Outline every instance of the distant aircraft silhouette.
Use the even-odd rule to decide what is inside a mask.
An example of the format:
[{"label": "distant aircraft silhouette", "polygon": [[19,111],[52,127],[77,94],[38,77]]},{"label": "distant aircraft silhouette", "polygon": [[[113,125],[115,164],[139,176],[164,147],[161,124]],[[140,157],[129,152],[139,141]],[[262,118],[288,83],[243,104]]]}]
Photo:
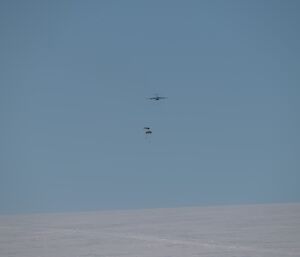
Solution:
[{"label": "distant aircraft silhouette", "polygon": [[157,101],[163,99],[167,99],[167,97],[159,96],[158,94],[154,94],[156,95],[154,96],[146,99],[152,100],[156,100]]},{"label": "distant aircraft silhouette", "polygon": [[152,130],[151,132],[150,127],[144,127],[145,133],[146,134],[152,134]]}]

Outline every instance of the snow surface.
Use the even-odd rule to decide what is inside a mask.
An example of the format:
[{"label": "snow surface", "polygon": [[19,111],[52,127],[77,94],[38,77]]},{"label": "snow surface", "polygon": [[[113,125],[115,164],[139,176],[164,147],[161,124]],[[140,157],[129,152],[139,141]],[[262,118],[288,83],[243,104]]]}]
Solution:
[{"label": "snow surface", "polygon": [[126,256],[137,257],[183,257],[194,256],[209,257],[214,256],[228,257],[284,257],[295,256],[300,257],[300,204],[278,204],[274,205],[255,205],[189,208],[157,209],[122,211],[78,213],[48,214],[20,215],[0,215],[0,257],[122,257]]}]

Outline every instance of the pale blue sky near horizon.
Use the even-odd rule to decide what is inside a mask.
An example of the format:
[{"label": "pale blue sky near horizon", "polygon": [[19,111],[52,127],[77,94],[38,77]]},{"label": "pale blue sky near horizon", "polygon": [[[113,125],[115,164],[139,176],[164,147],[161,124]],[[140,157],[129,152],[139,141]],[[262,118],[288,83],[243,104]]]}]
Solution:
[{"label": "pale blue sky near horizon", "polygon": [[[34,1],[0,1],[0,117],[1,121],[0,144],[0,213],[15,213],[120,209],[257,203],[300,202],[300,148],[300,103],[300,31],[300,1],[236,1],[95,1]],[[146,99],[156,93],[169,97],[163,101],[153,102]],[[153,134],[145,139],[143,126],[151,126]]]}]

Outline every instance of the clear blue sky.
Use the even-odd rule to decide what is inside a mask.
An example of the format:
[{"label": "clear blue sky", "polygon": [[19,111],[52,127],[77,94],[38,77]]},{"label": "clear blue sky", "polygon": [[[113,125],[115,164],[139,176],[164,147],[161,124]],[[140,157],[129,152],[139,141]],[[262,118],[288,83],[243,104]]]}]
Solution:
[{"label": "clear blue sky", "polygon": [[[300,32],[300,1],[237,1],[70,1],[17,1],[2,0],[0,4],[0,123],[0,213],[7,213],[92,210],[134,208],[169,207],[193,205],[286,202],[300,201],[300,139],[299,135],[300,127]],[[164,101],[154,102],[144,99],[156,93],[169,97]],[[150,138],[144,139],[143,126],[151,126],[153,133]]]}]

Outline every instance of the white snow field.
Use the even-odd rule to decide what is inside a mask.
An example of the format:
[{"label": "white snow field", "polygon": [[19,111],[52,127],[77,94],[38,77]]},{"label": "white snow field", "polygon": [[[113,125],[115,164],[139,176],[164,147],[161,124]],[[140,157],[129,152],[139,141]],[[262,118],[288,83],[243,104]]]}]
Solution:
[{"label": "white snow field", "polygon": [[255,205],[159,209],[123,211],[110,211],[78,213],[48,214],[20,215],[0,215],[0,257],[122,257],[126,256],[137,257],[185,257],[194,256],[209,257],[214,256],[227,257],[279,257],[300,256],[300,204],[273,204],[269,205]]}]

